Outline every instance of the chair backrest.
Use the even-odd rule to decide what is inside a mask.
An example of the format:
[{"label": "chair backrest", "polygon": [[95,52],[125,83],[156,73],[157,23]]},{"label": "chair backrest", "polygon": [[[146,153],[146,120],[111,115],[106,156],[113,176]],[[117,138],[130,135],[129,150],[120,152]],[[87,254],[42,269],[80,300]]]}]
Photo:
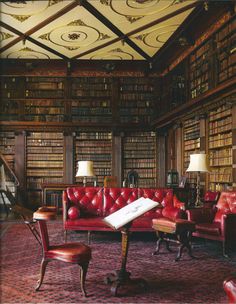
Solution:
[{"label": "chair backrest", "polygon": [[227,191],[229,192],[224,191],[226,192],[221,192],[221,194],[216,206],[217,209],[214,220],[216,222],[221,222],[222,215],[225,214],[232,213],[236,213],[236,191]]},{"label": "chair backrest", "polygon": [[207,191],[206,192],[204,196],[204,202],[213,202],[217,203],[218,199],[219,199],[220,193],[219,191],[209,191],[211,190]]},{"label": "chair backrest", "polygon": [[49,247],[49,238],[48,233],[47,224],[45,220],[40,220],[38,221],[41,238],[41,240],[44,252],[48,251]]}]

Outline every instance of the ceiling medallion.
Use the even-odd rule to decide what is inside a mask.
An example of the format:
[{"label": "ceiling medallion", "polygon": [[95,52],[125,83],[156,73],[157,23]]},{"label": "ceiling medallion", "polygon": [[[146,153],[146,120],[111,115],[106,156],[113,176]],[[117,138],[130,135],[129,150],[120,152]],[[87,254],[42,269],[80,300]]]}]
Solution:
[{"label": "ceiling medallion", "polygon": [[14,37],[14,36],[9,33],[4,32],[0,31],[0,42],[2,42],[4,40]]},{"label": "ceiling medallion", "polygon": [[68,37],[70,40],[75,40],[79,39],[81,35],[76,33],[72,33],[71,35],[69,32]]}]

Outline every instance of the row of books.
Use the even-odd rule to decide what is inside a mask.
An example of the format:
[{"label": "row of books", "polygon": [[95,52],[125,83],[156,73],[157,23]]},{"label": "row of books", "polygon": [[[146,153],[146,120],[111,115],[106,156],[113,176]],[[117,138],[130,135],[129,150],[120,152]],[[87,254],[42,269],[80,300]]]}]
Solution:
[{"label": "row of books", "polygon": [[209,115],[209,120],[210,122],[216,120],[226,117],[231,115],[231,108],[230,108],[226,105],[222,105],[224,106],[219,107],[215,110],[211,111]]},{"label": "row of books", "polygon": [[232,123],[232,115],[224,117],[221,119],[220,119],[212,121],[209,122],[209,128],[210,130],[215,129],[215,128],[224,126]]},{"label": "row of books", "polygon": [[144,107],[146,108],[128,108],[130,109],[124,108],[120,108],[120,115],[151,115],[153,112],[151,108],[150,108]]},{"label": "row of books", "polygon": [[153,86],[152,86],[148,84],[140,84],[134,83],[136,84],[123,84],[120,86],[120,90],[121,92],[126,91],[134,91],[146,93],[147,92],[153,92]]},{"label": "row of books", "polygon": [[61,169],[50,168],[50,170],[48,170],[44,168],[38,168],[36,169],[27,169],[27,176],[32,177],[30,176],[39,177],[63,177],[63,170]]},{"label": "row of books", "polygon": [[63,133],[57,132],[31,132],[29,138],[30,139],[34,140],[35,139],[48,140],[52,140],[50,139],[56,140],[63,139]]},{"label": "row of books", "polygon": [[[221,138],[219,138],[219,136],[215,135],[212,141],[212,137],[210,137],[209,145],[209,149],[216,148],[220,148],[230,145],[232,145],[232,132],[230,133],[224,134],[220,134],[221,136]],[[224,136],[225,135],[225,138]]]},{"label": "row of books", "polygon": [[[89,115],[90,116],[78,115],[73,115],[72,118],[72,122],[84,122],[88,123],[86,122],[95,123],[101,123],[101,115],[96,115],[94,114],[93,116]],[[107,116],[103,118],[105,119],[106,123],[111,123],[113,119],[111,115],[107,115]]]},{"label": "row of books", "polygon": [[41,161],[39,160],[44,161],[63,161],[63,154],[45,154],[39,153],[41,154],[28,154],[27,157],[27,161],[32,161],[36,160]]},{"label": "row of books", "polygon": [[73,100],[71,104],[73,109],[73,107],[87,107],[89,107],[87,106],[92,107],[110,107],[111,103],[110,100],[106,99],[108,100],[103,100],[97,99],[99,100],[83,100],[77,101],[79,100]]},{"label": "row of books", "polygon": [[47,90],[51,91],[52,90],[63,90],[64,88],[64,83],[60,81],[61,82],[55,82],[55,80],[52,82],[41,82],[43,81],[37,82],[26,82],[26,90]]},{"label": "row of books", "polygon": [[[54,91],[50,90],[46,90],[32,91],[26,90],[25,93],[25,97],[28,98],[53,98],[63,98],[64,96],[64,91],[62,90],[56,90]],[[14,96],[10,96],[8,98],[12,97]]]},{"label": "row of books", "polygon": [[219,191],[221,192],[226,190],[227,191],[233,190],[232,189],[232,184],[230,183],[224,183],[220,182],[222,183],[216,182],[218,183],[209,183],[209,190],[214,191]]},{"label": "row of books", "polygon": [[120,94],[120,100],[123,101],[137,100],[138,101],[152,101],[153,97],[153,94],[148,93],[144,94],[136,93],[124,93]]},{"label": "row of books", "polygon": [[111,95],[111,91],[103,91],[89,90],[85,91],[84,89],[79,90],[78,88],[77,90],[73,90],[72,93],[72,97],[110,97]]},{"label": "row of books", "polygon": [[231,132],[232,128],[232,124],[230,121],[230,123],[220,126],[216,127],[213,129],[209,129],[209,135],[215,135],[219,133],[227,132]]},{"label": "row of books", "polygon": [[38,114],[34,114],[30,115],[25,115],[24,117],[25,119],[23,120],[27,121],[44,122],[63,122],[64,120],[64,115],[60,115],[56,114],[52,115]]},{"label": "row of books", "polygon": [[28,114],[45,115],[53,115],[64,114],[64,107],[55,107],[49,106],[45,107],[41,107],[35,106],[37,107],[27,106],[25,109],[26,115]]},{"label": "row of books", "polygon": [[155,168],[155,160],[151,159],[150,160],[142,159],[134,160],[136,159],[128,159],[127,161],[127,158],[124,162],[124,166],[127,167],[145,168]]},{"label": "row of books", "polygon": [[36,160],[27,160],[27,168],[61,168],[62,170],[63,166],[63,162],[62,161],[48,160],[40,160],[34,159]]},{"label": "row of books", "polygon": [[100,91],[105,91],[110,90],[110,92],[112,88],[111,83],[86,83],[80,84],[72,82],[72,90],[76,91],[78,89],[84,91],[93,91],[91,92]]},{"label": "row of books", "polygon": [[80,135],[76,137],[76,140],[81,140],[79,139],[83,140],[85,139],[89,140],[93,139],[96,140],[111,140],[112,138],[112,133],[110,132],[82,132],[78,134]]},{"label": "row of books", "polygon": [[101,146],[87,147],[81,147],[77,146],[78,148],[77,150],[82,154],[94,154],[98,153],[105,154],[110,154],[111,152],[111,146],[105,147]]},{"label": "row of books", "polygon": [[[106,154],[102,155],[104,154],[92,154],[89,156],[86,154],[82,154],[78,153],[79,159],[80,160],[84,160],[99,161],[103,162],[104,161],[106,162],[111,160],[111,155],[110,153]],[[101,167],[101,164],[100,165]]]},{"label": "row of books", "polygon": [[51,153],[56,154],[54,153],[63,154],[63,147],[55,147],[53,146],[49,147],[43,146],[43,149],[39,149],[39,146],[27,146],[27,153],[37,154],[46,153]]},{"label": "row of books", "polygon": [[80,116],[87,115],[112,115],[112,113],[111,108],[107,108],[103,107],[104,108],[95,107],[97,108],[88,107],[84,107],[76,108],[78,107],[73,107],[71,113],[72,111],[72,115],[82,115]]},{"label": "row of books", "polygon": [[91,148],[97,147],[101,147],[105,149],[111,148],[111,145],[112,141],[110,140],[103,140],[99,141],[95,140],[96,141],[91,140],[87,140],[81,141],[83,140],[79,140],[77,141],[76,142],[76,147],[77,145],[78,149],[83,148],[81,149],[88,147],[93,147]]},{"label": "row of books", "polygon": [[[139,178],[155,178],[156,174],[155,173],[155,169],[149,169],[137,168],[133,168],[136,172],[137,170],[137,172],[139,176]],[[127,176],[127,175],[130,170],[131,169],[124,169],[124,175]]]}]

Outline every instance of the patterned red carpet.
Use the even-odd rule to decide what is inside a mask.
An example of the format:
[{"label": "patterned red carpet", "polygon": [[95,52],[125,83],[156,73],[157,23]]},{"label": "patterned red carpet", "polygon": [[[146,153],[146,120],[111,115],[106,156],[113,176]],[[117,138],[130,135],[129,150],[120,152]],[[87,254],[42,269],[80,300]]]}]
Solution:
[{"label": "patterned red carpet", "polygon": [[[104,281],[106,274],[120,267],[121,244],[119,233],[93,234],[91,245],[93,258],[90,265],[85,286],[90,297],[82,298],[80,290],[79,268],[75,265],[54,261],[49,264],[40,291],[35,292],[34,288],[38,279],[41,256],[41,250],[31,234],[23,224],[2,224],[1,251],[1,303],[226,303],[227,299],[222,287],[222,283],[225,277],[236,272],[236,256],[229,260],[221,256],[221,246],[213,242],[209,243],[198,242],[192,251],[199,259],[192,259],[185,253],[179,262],[174,261],[175,253],[167,253],[164,247],[158,256],[152,256],[156,239],[155,234],[132,234],[130,245],[127,266],[127,270],[131,272],[131,278],[142,277],[148,282],[149,287],[147,292],[135,289],[130,289],[128,294],[126,289],[120,288],[120,297],[111,297],[110,288]],[[63,242],[62,222],[49,223],[49,232],[51,239],[51,243]],[[86,242],[86,233],[72,233],[68,239]]]}]

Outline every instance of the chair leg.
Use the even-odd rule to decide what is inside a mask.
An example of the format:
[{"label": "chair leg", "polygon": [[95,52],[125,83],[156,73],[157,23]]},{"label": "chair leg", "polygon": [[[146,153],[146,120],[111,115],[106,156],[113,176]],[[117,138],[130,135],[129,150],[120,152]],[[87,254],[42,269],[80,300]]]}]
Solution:
[{"label": "chair leg", "polygon": [[40,280],[39,278],[38,283],[35,289],[37,291],[38,291],[43,281],[44,275],[45,275],[46,267],[49,261],[44,259],[43,257],[41,264],[40,273]]},{"label": "chair leg", "polygon": [[64,230],[64,243],[67,243],[67,230]]},{"label": "chair leg", "polygon": [[225,240],[224,239],[222,245],[223,249],[222,247],[223,251],[223,256],[227,258],[229,258],[229,256],[227,252],[227,245]]},{"label": "chair leg", "polygon": [[91,231],[88,231],[87,237],[87,241],[88,245],[90,245],[91,237]]},{"label": "chair leg", "polygon": [[86,276],[89,264],[89,261],[88,263],[80,265],[79,264],[80,268],[80,276],[81,290],[84,297],[87,297],[87,294],[85,290],[85,284]]}]

